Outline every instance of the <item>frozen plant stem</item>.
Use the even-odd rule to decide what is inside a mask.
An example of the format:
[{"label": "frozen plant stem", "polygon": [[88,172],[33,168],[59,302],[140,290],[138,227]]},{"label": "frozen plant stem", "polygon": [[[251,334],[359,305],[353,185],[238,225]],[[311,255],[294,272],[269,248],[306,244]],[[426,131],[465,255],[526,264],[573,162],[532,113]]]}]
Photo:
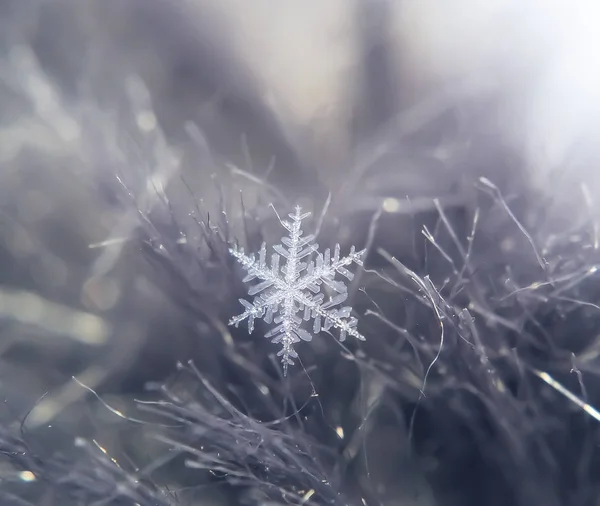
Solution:
[{"label": "frozen plant stem", "polygon": [[[293,358],[299,357],[293,347],[299,340],[312,341],[312,334],[301,327],[302,321],[313,320],[312,332],[317,335],[321,330],[338,329],[340,342],[350,335],[360,340],[366,340],[356,329],[357,319],[350,316],[352,308],[348,306],[339,307],[347,298],[347,287],[344,282],[335,280],[336,272],[351,281],[354,275],[345,268],[353,263],[361,265],[365,250],[357,252],[353,246],[346,257],[340,258],[340,245],[336,244],[332,258],[329,248],[322,254],[318,252],[318,244],[314,243],[315,235],[304,236],[300,225],[311,213],[302,213],[300,206],[296,206],[295,212],[288,214],[292,221],[280,220],[281,224],[289,233],[288,237],[283,237],[280,244],[274,245],[269,267],[266,262],[267,251],[265,242],[261,247],[258,258],[253,255],[245,255],[243,248],[231,247],[230,252],[248,273],[243,282],[260,281],[249,288],[248,295],[255,296],[252,303],[239,299],[246,311],[230,319],[229,324],[236,326],[247,318],[249,334],[253,332],[255,318],[263,318],[266,323],[278,324],[264,336],[274,343],[281,343],[282,348],[278,353],[286,376],[288,366],[294,364]],[[324,284],[335,293],[324,303],[325,296],[321,291]],[[286,265],[280,268],[281,255],[286,259]],[[316,251],[316,260],[310,259]]]}]

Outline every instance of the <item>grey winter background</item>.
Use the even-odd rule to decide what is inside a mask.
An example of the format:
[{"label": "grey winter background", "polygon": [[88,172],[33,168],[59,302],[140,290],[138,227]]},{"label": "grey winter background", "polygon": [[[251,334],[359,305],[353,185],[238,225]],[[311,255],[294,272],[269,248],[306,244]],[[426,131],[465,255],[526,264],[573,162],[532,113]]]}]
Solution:
[{"label": "grey winter background", "polygon": [[[594,505],[600,488],[597,467],[598,346],[598,223],[595,133],[600,119],[597,9],[592,2],[442,1],[306,0],[301,2],[258,0],[6,0],[0,3],[0,394],[0,497],[4,504],[149,504]],[[367,261],[350,293],[364,343],[337,341],[325,333],[297,347],[301,362],[285,380],[262,323],[253,334],[225,326],[245,294],[243,276],[227,253],[227,243],[238,242],[250,251],[279,242],[282,230],[271,205],[283,216],[297,203],[312,211],[320,245],[367,248]]]}]

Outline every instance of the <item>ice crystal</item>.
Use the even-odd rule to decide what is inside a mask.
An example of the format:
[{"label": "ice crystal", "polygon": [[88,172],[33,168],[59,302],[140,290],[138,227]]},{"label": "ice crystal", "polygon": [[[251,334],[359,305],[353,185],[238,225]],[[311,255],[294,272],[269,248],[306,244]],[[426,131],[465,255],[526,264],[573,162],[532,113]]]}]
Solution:
[{"label": "ice crystal", "polygon": [[[267,324],[273,322],[277,325],[265,334],[265,338],[272,338],[272,343],[281,343],[282,348],[278,353],[286,374],[288,366],[294,364],[292,359],[299,357],[293,347],[299,340],[312,341],[312,334],[301,327],[302,321],[313,320],[312,330],[314,334],[334,328],[339,330],[339,340],[343,342],[348,334],[360,340],[366,339],[356,330],[357,319],[350,315],[352,307],[338,307],[347,299],[347,288],[344,281],[335,280],[336,272],[351,281],[354,275],[345,268],[353,263],[361,265],[365,250],[357,252],[353,246],[346,257],[340,258],[340,245],[336,244],[332,257],[329,248],[322,255],[318,250],[314,235],[303,236],[301,224],[311,213],[303,213],[298,205],[290,215],[291,221],[280,220],[283,227],[290,233],[281,239],[281,244],[274,245],[269,267],[266,262],[267,252],[266,243],[262,244],[257,260],[254,254],[247,256],[242,248],[232,247],[230,252],[248,273],[243,282],[260,281],[249,288],[248,295],[255,296],[252,303],[239,299],[246,311],[230,319],[229,325],[237,325],[247,318],[249,334],[253,332],[255,319],[262,317]],[[332,295],[325,301],[325,294],[320,292],[324,285],[328,286]],[[280,267],[281,256],[286,259],[285,266]],[[316,251],[316,259],[310,259]]]}]

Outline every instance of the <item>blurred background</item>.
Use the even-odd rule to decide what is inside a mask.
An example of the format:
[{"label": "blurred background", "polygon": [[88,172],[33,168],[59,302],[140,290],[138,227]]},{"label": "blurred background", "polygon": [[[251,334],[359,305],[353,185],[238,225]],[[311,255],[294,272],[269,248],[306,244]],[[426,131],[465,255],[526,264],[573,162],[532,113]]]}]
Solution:
[{"label": "blurred background", "polygon": [[[3,456],[0,467],[1,504],[343,504],[438,505],[595,504],[600,482],[593,472],[598,441],[591,405],[598,396],[595,264],[598,246],[597,170],[600,117],[599,5],[589,0],[520,1],[270,0],[5,0],[0,3],[0,383]],[[368,247],[368,261],[351,293],[367,342],[341,349],[329,335],[301,345],[302,364],[284,381],[262,326],[252,335],[226,327],[245,293],[240,274],[227,254],[227,243],[238,242],[252,251],[278,242],[282,232],[272,206],[283,216],[297,203],[312,211],[321,246]],[[188,430],[165,436],[164,412],[139,414],[137,399],[156,403],[169,381],[176,384],[166,397],[181,408]],[[202,437],[216,444],[211,462],[193,465],[181,456],[201,447]],[[425,397],[421,391],[427,370],[440,348],[440,323],[448,341]],[[261,457],[255,438],[284,452],[278,461],[269,450]],[[161,460],[168,452],[182,459],[179,465]]]}]

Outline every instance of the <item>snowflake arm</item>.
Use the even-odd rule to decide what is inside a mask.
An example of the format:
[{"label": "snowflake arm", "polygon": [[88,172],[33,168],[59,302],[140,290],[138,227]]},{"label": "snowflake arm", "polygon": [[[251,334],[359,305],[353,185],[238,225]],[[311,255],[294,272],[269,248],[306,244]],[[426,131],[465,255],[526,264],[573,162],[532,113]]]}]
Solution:
[{"label": "snowflake arm", "polygon": [[280,258],[278,254],[273,254],[270,269],[266,265],[266,244],[263,243],[257,260],[252,256],[245,255],[242,248],[231,248],[230,252],[238,261],[249,274],[242,281],[248,282],[258,278],[262,282],[250,288],[249,295],[254,295],[270,287],[276,287],[267,297],[263,294],[257,296],[252,305],[243,299],[239,299],[241,303],[246,309],[243,313],[230,319],[229,325],[233,325],[238,326],[240,322],[248,318],[248,324],[249,334],[253,331],[255,318],[261,318],[267,309],[276,307],[283,299],[286,286],[279,276],[279,262]]},{"label": "snowflake arm", "polygon": [[[346,267],[354,263],[361,265],[365,250],[357,252],[353,246],[348,256],[340,258],[340,246],[336,245],[332,259],[330,249],[325,250],[324,254],[318,253],[315,260],[310,260],[312,254],[318,250],[314,235],[303,236],[300,223],[311,214],[301,212],[301,207],[296,207],[295,213],[288,214],[292,222],[279,220],[290,235],[282,238],[281,244],[275,245],[270,268],[266,262],[266,246],[263,242],[258,258],[244,254],[243,249],[231,248],[230,252],[248,273],[243,282],[259,280],[248,292],[254,299],[252,303],[239,299],[246,311],[228,321],[230,325],[238,326],[242,321],[248,319],[248,330],[252,334],[255,318],[264,318],[266,323],[275,322],[276,326],[264,335],[275,343],[280,343],[282,347],[278,354],[284,367],[284,374],[298,356],[293,346],[300,341],[312,341],[312,334],[301,327],[303,321],[313,320],[312,330],[314,334],[334,328],[338,329],[342,342],[348,334],[360,340],[366,340],[356,329],[357,319],[350,316],[351,307],[335,308],[347,299],[347,288],[344,282],[334,279],[337,273],[349,280],[353,280],[353,275]],[[323,285],[330,289],[335,294],[324,303]],[[282,256],[286,259],[285,266],[280,268],[279,263]],[[303,318],[297,313],[303,312]]]}]

